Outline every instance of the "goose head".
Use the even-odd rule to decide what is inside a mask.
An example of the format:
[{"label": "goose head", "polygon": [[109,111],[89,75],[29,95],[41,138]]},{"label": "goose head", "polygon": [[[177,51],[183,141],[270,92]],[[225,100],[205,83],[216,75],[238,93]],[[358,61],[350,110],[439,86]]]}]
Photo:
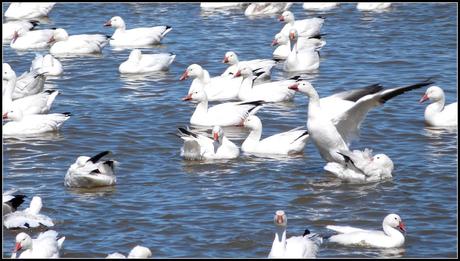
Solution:
[{"label": "goose head", "polygon": [[302,80],[288,87],[289,89],[301,92],[305,94],[310,97],[314,96],[316,94],[316,90],[313,87],[308,81]]},{"label": "goose head", "polygon": [[142,54],[141,50],[137,49],[133,49],[130,54],[128,60],[133,61],[140,61],[141,59]]},{"label": "goose head", "polygon": [[10,81],[16,79],[16,75],[12,68],[11,67],[8,63],[3,63],[2,70],[3,71],[2,75],[2,79],[6,81]]},{"label": "goose head", "polygon": [[20,232],[16,237],[16,242],[15,247],[13,251],[14,253],[22,249],[26,250],[31,248],[32,244],[32,240],[30,236],[27,234],[23,232]]},{"label": "goose head", "polygon": [[294,22],[295,21],[294,14],[290,11],[284,11],[281,15],[280,17],[279,15],[279,21],[284,21],[286,23]]},{"label": "goose head", "polygon": [[109,27],[121,28],[125,28],[125,23],[123,19],[119,16],[114,16],[103,25]]},{"label": "goose head", "polygon": [[287,217],[284,211],[282,210],[277,210],[274,217],[274,221],[275,225],[284,227],[287,226]]},{"label": "goose head", "polygon": [[387,155],[383,154],[378,154],[372,157],[372,162],[382,168],[386,170],[389,170],[390,174],[393,170],[394,168],[394,165],[392,161]]},{"label": "goose head", "polygon": [[383,221],[383,226],[385,229],[385,226],[389,226],[392,228],[397,228],[401,231],[406,233],[406,229],[405,225],[399,215],[395,214],[390,214],[386,216]]},{"label": "goose head", "polygon": [[233,65],[238,63],[239,61],[237,56],[235,52],[231,51],[230,51],[226,53],[222,62],[228,64]]},{"label": "goose head", "polygon": [[436,86],[432,86],[428,88],[423,96],[420,100],[419,102],[422,103],[428,99],[434,102],[436,102],[444,99],[444,93],[442,89],[440,87]]},{"label": "goose head", "polygon": [[261,129],[262,125],[261,121],[258,117],[254,115],[250,115],[244,120],[243,125],[243,126],[252,130],[254,130]]},{"label": "goose head", "polygon": [[203,69],[200,65],[196,64],[193,64],[187,67],[187,68],[181,76],[179,80],[184,80],[188,78],[189,77],[202,77],[203,75]]},{"label": "goose head", "polygon": [[62,28],[58,28],[53,31],[53,35],[51,37],[48,41],[48,43],[50,43],[60,41],[64,41],[68,39],[69,37],[69,36],[66,30]]},{"label": "goose head", "polygon": [[282,45],[286,44],[287,42],[288,44],[288,38],[282,34],[281,33],[277,33],[279,34],[276,34],[272,42],[271,46]]},{"label": "goose head", "polygon": [[246,78],[253,75],[253,71],[250,67],[246,66],[245,66],[241,68],[235,73],[234,77],[244,76],[242,77],[245,78]]},{"label": "goose head", "polygon": [[185,101],[199,101],[197,102],[207,101],[207,96],[204,90],[201,89],[201,90],[194,91],[190,93],[181,100]]},{"label": "goose head", "polygon": [[7,112],[3,113],[2,118],[3,119],[9,119],[13,121],[18,121],[22,120],[23,116],[22,110],[21,110],[17,108],[16,109],[12,109]]},{"label": "goose head", "polygon": [[128,256],[128,258],[148,258],[152,256],[152,252],[147,248],[142,246],[137,245],[131,250]]}]

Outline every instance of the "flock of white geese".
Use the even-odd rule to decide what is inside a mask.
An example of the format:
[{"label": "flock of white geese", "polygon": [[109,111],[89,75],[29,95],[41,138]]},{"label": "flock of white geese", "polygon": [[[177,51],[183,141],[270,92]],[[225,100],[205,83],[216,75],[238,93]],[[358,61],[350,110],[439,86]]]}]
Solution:
[{"label": "flock of white geese", "polygon": [[[240,60],[235,52],[227,52],[222,61],[230,66],[219,76],[211,77],[207,70],[195,63],[187,67],[179,80],[193,79],[188,92],[182,100],[196,102],[196,108],[190,119],[190,124],[210,127],[213,131],[211,137],[203,133],[198,133],[188,128],[179,128],[178,136],[185,141],[180,154],[187,160],[229,159],[240,156],[240,148],[225,136],[223,126],[244,126],[251,131],[240,147],[243,152],[258,155],[274,154],[289,155],[303,152],[308,140],[312,141],[327,164],[323,168],[345,181],[372,182],[392,177],[393,161],[384,154],[372,155],[371,149],[357,150],[350,149],[351,142],[359,135],[359,128],[369,111],[408,91],[428,86],[434,83],[429,80],[401,87],[385,88],[379,85],[371,85],[363,88],[337,93],[327,97],[320,97],[313,86],[299,75],[289,79],[270,81],[271,70],[280,63],[283,70],[290,72],[307,72],[320,67],[319,50],[327,43],[321,37],[320,30],[325,20],[321,17],[297,20],[289,9],[292,3],[201,3],[201,9],[208,10],[227,8],[246,8],[245,15],[250,16],[281,13],[278,19],[286,24],[273,38],[273,59]],[[49,113],[59,90],[43,90],[47,76],[55,76],[63,73],[63,68],[57,57],[61,55],[78,55],[100,53],[105,46],[133,48],[128,60],[120,63],[119,72],[131,74],[167,70],[176,57],[174,53],[144,54],[137,48],[159,43],[173,29],[169,26],[159,26],[128,29],[122,18],[116,15],[106,22],[104,26],[116,28],[112,35],[92,34],[68,35],[65,29],[35,29],[37,23],[33,18],[47,16],[55,3],[11,3],[4,16],[9,20],[3,24],[3,43],[9,44],[12,49],[23,51],[48,48],[50,53],[44,56],[38,55],[31,63],[30,70],[17,77],[15,72],[8,63],[3,63],[2,118],[7,121],[3,125],[3,136],[34,135],[57,130],[71,117],[71,113]],[[346,245],[363,245],[385,248],[398,247],[404,244],[405,225],[397,214],[388,214],[383,221],[383,231],[362,229],[346,226],[326,226],[339,234],[324,237],[306,230],[303,236],[286,237],[287,217],[285,211],[277,210],[274,217],[276,231],[269,257],[315,257],[323,239]],[[310,99],[307,110],[308,120],[306,125],[262,139],[262,121],[255,115],[265,104],[292,100],[298,91]],[[114,159],[103,160],[111,151],[104,151],[91,157],[81,156],[68,168],[64,183],[67,187],[86,187],[109,186],[116,184],[115,167],[117,163]],[[33,197],[28,208],[17,210],[26,196],[7,191],[3,193],[3,225],[9,229],[19,228],[50,227],[54,226],[52,219],[40,213],[43,200],[37,196]],[[47,230],[34,239],[24,232],[18,233],[12,257],[22,250],[20,257],[57,257],[65,239],[52,230]],[[437,86],[428,87],[420,102],[430,100],[424,115],[426,125],[436,127],[448,127],[457,126],[457,102],[446,106],[443,90]],[[339,3],[304,3],[303,8],[309,10],[326,10],[339,7]],[[391,7],[391,3],[358,3],[357,10],[383,10]],[[149,257],[153,254],[147,247],[135,246],[127,257]],[[124,258],[124,254],[112,253],[106,258]],[[211,101],[219,102],[209,107]]]}]

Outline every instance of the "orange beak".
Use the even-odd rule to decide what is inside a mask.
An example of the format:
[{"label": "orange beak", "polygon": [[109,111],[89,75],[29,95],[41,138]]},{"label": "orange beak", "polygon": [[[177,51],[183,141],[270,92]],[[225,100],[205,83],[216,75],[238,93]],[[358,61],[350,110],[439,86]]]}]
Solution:
[{"label": "orange beak", "polygon": [[277,215],[276,219],[276,223],[279,224],[283,224],[283,216],[279,215]]},{"label": "orange beak", "polygon": [[271,46],[275,46],[279,44],[278,43],[276,39],[274,39],[271,44]]},{"label": "orange beak", "polygon": [[292,90],[299,91],[298,84],[296,84],[298,83],[294,84],[288,87],[288,88]]},{"label": "orange beak", "polygon": [[234,76],[234,77],[238,77],[241,76],[241,72],[239,69]]},{"label": "orange beak", "polygon": [[404,223],[402,221],[398,224],[400,225],[398,226],[400,229],[401,230],[404,232],[406,232],[406,228]]},{"label": "orange beak", "polygon": [[213,135],[214,141],[218,141],[219,138],[218,133],[214,133]]},{"label": "orange beak", "polygon": [[188,74],[187,69],[181,76],[179,79],[180,81],[184,80],[188,78]]},{"label": "orange beak", "polygon": [[222,62],[223,63],[228,63],[228,57],[225,56]]},{"label": "orange beak", "polygon": [[22,249],[22,247],[20,243],[16,243],[15,247],[13,251],[14,252],[16,252]]},{"label": "orange beak", "polygon": [[426,95],[428,94],[424,94],[424,96],[420,99],[419,103],[423,103],[425,101],[429,99],[430,98]]},{"label": "orange beak", "polygon": [[53,35],[48,41],[47,43],[49,44],[55,41],[55,39]]},{"label": "orange beak", "polygon": [[104,26],[109,27],[113,26],[112,25],[110,20],[108,21],[104,24]]},{"label": "orange beak", "polygon": [[188,101],[192,100],[192,93],[189,94],[183,98],[181,99],[184,101]]},{"label": "orange beak", "polygon": [[8,119],[8,113],[7,112],[2,115],[2,119]]},{"label": "orange beak", "polygon": [[278,17],[279,19],[279,21],[284,21],[284,15],[283,17],[282,15]]}]

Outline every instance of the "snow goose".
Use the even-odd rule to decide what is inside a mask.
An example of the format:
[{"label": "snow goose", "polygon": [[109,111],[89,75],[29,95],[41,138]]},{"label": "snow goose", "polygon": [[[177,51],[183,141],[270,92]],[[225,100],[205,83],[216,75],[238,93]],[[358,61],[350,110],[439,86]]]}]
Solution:
[{"label": "snow goose", "polygon": [[259,118],[255,115],[251,115],[245,119],[243,125],[252,130],[241,146],[242,151],[257,154],[277,154],[286,155],[298,153],[302,153],[307,142],[308,138],[308,132],[301,127],[290,130],[289,131],[276,134],[261,140],[262,130],[262,124]]},{"label": "snow goose", "polygon": [[53,43],[50,49],[50,54],[88,54],[101,53],[102,49],[108,42],[108,37],[102,34],[85,34],[75,35],[69,36],[65,29],[59,28],[54,30],[54,34],[49,38],[48,43]]},{"label": "snow goose", "polygon": [[287,216],[283,210],[277,210],[274,217],[274,222],[276,226],[276,231],[274,241],[273,241],[271,250],[268,257],[271,258],[315,258],[319,249],[319,247],[322,243],[322,238],[317,234],[310,234],[310,232],[307,228],[302,236],[293,236],[288,239],[286,234],[287,222]]},{"label": "snow goose", "polygon": [[195,133],[189,130],[183,128],[179,128],[179,137],[184,140],[184,144],[181,150],[181,156],[188,160],[218,159],[233,159],[239,157],[239,148],[224,135],[223,129],[219,126],[213,126],[212,132],[213,140],[203,135]]},{"label": "snow goose", "polygon": [[17,207],[21,205],[24,201],[25,195],[11,195],[16,191],[14,190],[10,190],[3,193],[2,196],[3,205],[2,210],[2,214],[3,216],[7,214],[11,213],[17,210]]},{"label": "snow goose", "polygon": [[293,3],[251,3],[245,10],[244,15],[248,16],[269,15],[276,14],[284,11],[288,9],[289,9],[292,4]]},{"label": "snow goose", "polygon": [[383,227],[383,231],[361,229],[348,226],[341,226],[329,225],[325,227],[340,233],[341,234],[334,235],[329,238],[329,241],[338,243],[344,245],[359,245],[380,248],[391,248],[400,247],[404,244],[405,238],[404,234],[400,232],[405,232],[406,228],[399,215],[395,214],[389,214],[384,218],[382,226]]},{"label": "snow goose", "polygon": [[173,29],[169,26],[161,26],[149,27],[137,28],[126,30],[126,26],[124,20],[119,16],[114,16],[108,21],[103,25],[105,26],[117,28],[112,36],[111,35],[110,45],[116,47],[137,47],[157,44]]},{"label": "snow goose", "polygon": [[195,78],[192,83],[189,89],[188,94],[201,89],[205,91],[208,101],[225,101],[235,99],[238,97],[238,93],[242,82],[242,77],[233,78],[229,77],[219,76],[213,77],[211,78],[207,70],[203,69],[199,64],[193,64],[187,67],[187,68],[181,76],[179,80],[184,80],[190,77]]},{"label": "snow goose", "polygon": [[26,228],[33,228],[41,226],[49,227],[54,226],[52,219],[45,215],[39,213],[42,207],[42,199],[38,196],[34,196],[31,201],[29,207],[22,211],[16,211],[8,214],[4,216],[3,224],[7,229]]},{"label": "snow goose", "polygon": [[386,2],[376,3],[369,3],[365,2],[367,3],[357,3],[356,8],[361,11],[381,11],[387,9],[391,7],[391,3]]},{"label": "snow goose", "polygon": [[3,125],[3,135],[10,136],[25,135],[38,134],[47,132],[58,131],[62,124],[70,117],[71,113],[63,113],[41,114],[23,115],[22,111],[18,109],[14,109],[2,114],[4,119],[8,119],[13,120],[8,122]]},{"label": "snow goose", "polygon": [[89,188],[93,187],[108,186],[115,185],[116,181],[116,177],[114,172],[114,168],[117,162],[113,160],[107,160],[101,161],[102,158],[110,153],[110,151],[104,151],[99,153],[92,157],[83,156],[79,156],[75,162],[75,163],[71,165],[66,174],[64,184],[68,187]]},{"label": "snow goose", "polygon": [[[20,76],[16,78],[16,83],[13,92],[11,96],[13,100],[21,98],[42,92],[43,90],[46,77],[43,73],[39,73],[35,71],[30,72],[26,71]],[[13,70],[8,63],[2,63],[2,69],[4,75],[7,72],[10,75]],[[6,80],[2,78],[2,93],[4,96],[7,89],[8,84]]]},{"label": "snow goose", "polygon": [[44,49],[50,47],[48,41],[53,34],[55,30],[51,29],[34,30],[30,31],[23,29],[25,28],[21,28],[14,32],[14,33],[10,43],[10,47],[16,50],[23,51],[31,49]]},{"label": "snow goose", "polygon": [[11,3],[6,11],[4,15],[6,18],[19,20],[24,19],[28,19],[32,18],[48,16],[48,14],[52,9],[56,3],[36,3],[32,2],[30,3]]},{"label": "snow goose", "polygon": [[174,60],[176,56],[174,53],[169,53],[147,54],[142,54],[141,50],[137,49],[133,49],[130,54],[128,60],[119,65],[119,73],[142,73],[158,71],[164,71],[168,70],[170,65]]},{"label": "snow goose", "polygon": [[265,102],[261,101],[239,102],[228,102],[219,104],[208,108],[208,102],[206,93],[202,90],[197,90],[189,94],[182,99],[185,101],[198,101],[196,108],[190,120],[191,125],[212,126],[216,125],[221,126],[233,126],[238,125],[251,114],[255,114]]},{"label": "snow goose", "polygon": [[310,71],[318,69],[320,65],[319,53],[317,49],[314,45],[304,46],[301,50],[298,46],[298,34],[296,29],[291,29],[289,33],[289,38],[291,41],[291,45],[293,45],[291,51],[286,59],[284,63],[283,70],[288,72],[299,71]]},{"label": "snow goose", "polygon": [[58,238],[58,233],[53,230],[49,230],[44,232],[40,233],[36,239],[32,239],[29,235],[23,232],[19,233],[16,237],[16,244],[13,253],[12,258],[16,258],[17,252],[23,250],[19,257],[20,258],[59,258],[59,252],[63,245],[65,237]]},{"label": "snow goose", "polygon": [[210,10],[217,9],[230,9],[241,8],[247,5],[246,3],[228,2],[213,3],[209,2],[201,2],[200,4],[200,8],[207,10],[210,9]]},{"label": "snow goose", "polygon": [[257,77],[257,81],[260,82],[270,79],[271,69],[276,65],[276,61],[269,59],[257,59],[245,61],[239,61],[237,54],[232,51],[226,53],[222,62],[230,65],[221,76],[228,76],[233,77],[240,67],[247,66],[253,70],[257,70],[264,73]]},{"label": "snow goose", "polygon": [[[329,96],[329,103],[320,101],[318,93],[309,82],[301,80],[289,87],[294,90],[304,93],[309,97],[307,128],[313,142],[318,149],[322,158],[329,162],[337,162],[345,165],[344,157],[338,151],[348,151],[348,145],[352,139],[358,137],[359,131],[359,127],[369,111],[373,108],[383,104],[387,101],[408,91],[416,89],[432,84],[429,80],[411,85],[376,91],[371,86],[370,90],[371,94],[361,96],[369,91],[366,90],[357,92],[350,95],[343,92],[335,95]],[[349,96],[348,100],[343,100],[345,96]]]},{"label": "snow goose", "polygon": [[299,36],[308,38],[316,36],[320,34],[320,30],[324,22],[324,18],[318,17],[308,19],[300,20],[295,20],[294,15],[291,11],[284,11],[280,17],[279,16],[279,21],[282,21],[286,23],[280,32],[282,34],[288,37],[292,29],[296,29],[299,35]]},{"label": "snow goose", "polygon": [[[286,36],[280,33],[277,33],[274,38],[271,45],[276,47],[273,53],[273,58],[279,60],[285,60],[289,55],[291,51],[291,43],[289,37]],[[316,50],[320,50],[327,42],[320,37],[318,38],[309,38],[301,37],[297,39],[297,46],[298,50],[304,49],[302,48],[307,47],[313,46]]]},{"label": "snow goose", "polygon": [[14,36],[15,31],[29,31],[37,25],[39,23],[36,21],[24,21],[18,20],[20,21],[10,21],[2,24],[2,29],[3,33],[2,38],[3,43],[7,43],[11,41]]},{"label": "snow goose", "polygon": [[298,77],[294,77],[293,79],[284,80],[272,82],[262,83],[258,85],[253,85],[256,79],[251,68],[245,66],[236,72],[235,77],[243,76],[243,80],[238,93],[238,98],[243,101],[254,100],[263,100],[267,102],[276,102],[289,101],[293,99],[295,94],[295,91],[288,88],[290,86],[295,83]]},{"label": "snow goose", "polygon": [[40,54],[36,54],[35,58],[34,59],[31,64],[30,71],[37,71],[38,73],[42,73],[47,76],[57,76],[62,74],[63,72],[63,68],[61,62],[50,54],[47,54],[44,56]]},{"label": "snow goose", "polygon": [[325,3],[303,3],[302,7],[306,10],[317,11],[327,11],[335,8],[339,6],[339,3],[329,2]]},{"label": "snow goose", "polygon": [[422,103],[429,99],[432,103],[426,107],[424,114],[425,122],[428,126],[437,127],[450,127],[457,126],[457,113],[458,115],[457,106],[457,102],[452,103],[446,106],[445,105],[445,98],[444,91],[440,87],[436,86],[432,86],[427,89],[425,93],[419,102]]},{"label": "snow goose", "polygon": [[[148,248],[138,245],[131,250],[128,256],[128,258],[150,258],[152,255],[151,251]],[[110,254],[105,258],[125,258],[127,257],[122,254],[117,252],[115,253]]]},{"label": "snow goose", "polygon": [[341,151],[338,153],[342,154],[345,159],[345,164],[341,164],[334,162],[330,162],[323,168],[343,180],[353,182],[373,182],[378,181],[392,177],[392,173],[394,166],[392,161],[386,154],[378,154],[372,157],[372,151],[366,148],[364,151],[354,150],[353,152],[347,151]]}]

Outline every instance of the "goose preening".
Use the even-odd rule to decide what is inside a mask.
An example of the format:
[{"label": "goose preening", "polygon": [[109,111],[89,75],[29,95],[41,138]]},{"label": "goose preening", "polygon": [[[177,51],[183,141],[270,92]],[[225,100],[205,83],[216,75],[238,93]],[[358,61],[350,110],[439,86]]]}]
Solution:
[{"label": "goose preening", "polygon": [[8,63],[2,63],[2,72],[4,76],[2,76],[2,94],[4,95],[7,89],[8,83],[6,79],[3,79],[6,73],[8,74],[8,78],[11,79],[15,78],[15,85],[14,90],[11,96],[13,100],[21,98],[42,92],[43,90],[46,77],[43,72],[40,73],[36,71],[28,71],[24,72],[21,76],[17,77],[14,71]]},{"label": "goose preening", "polygon": [[56,3],[38,3],[36,2],[22,3],[15,2],[17,3],[10,3],[9,8],[5,11],[4,15],[6,18],[19,20],[24,19],[28,19],[47,16],[52,9]]},{"label": "goose preening", "polygon": [[75,162],[69,168],[65,176],[64,184],[68,187],[89,188],[93,187],[108,186],[115,185],[116,181],[116,177],[114,172],[114,168],[117,162],[113,160],[100,160],[106,155],[110,154],[110,151],[104,151],[97,154],[92,157],[84,156],[79,156]]},{"label": "goose preening", "polygon": [[342,155],[345,160],[345,164],[341,164],[336,162],[330,162],[323,168],[343,180],[351,182],[373,182],[391,178],[394,165],[391,159],[386,154],[377,154],[373,156],[371,150],[366,149],[363,151],[356,150],[352,151],[339,151],[338,153]]},{"label": "goose preening", "polygon": [[32,239],[29,235],[23,232],[19,233],[16,237],[15,243],[16,241],[15,247],[13,251],[12,258],[16,258],[17,252],[23,250],[19,257],[20,258],[59,258],[60,256],[59,252],[62,247],[65,240],[65,236],[58,239],[58,233],[53,230],[49,230],[44,232],[40,233],[36,239]]},{"label": "goose preening", "polygon": [[49,47],[50,45],[48,42],[50,38],[54,34],[54,30],[50,29],[34,30],[30,31],[23,28],[20,28],[13,33],[13,38],[11,39],[10,46],[11,48],[16,50],[23,51],[31,49],[44,49]]},{"label": "goose preening", "polygon": [[7,43],[11,41],[13,38],[16,31],[25,31],[23,32],[29,31],[35,27],[38,23],[37,21],[32,21],[16,20],[14,21],[9,21],[2,24],[2,30],[3,34],[2,35],[2,39],[3,43]]},{"label": "goose preening", "polygon": [[[128,258],[150,258],[152,255],[152,253],[149,248],[138,245],[131,250],[127,257]],[[116,252],[114,253],[110,254],[105,258],[127,258],[123,254]]]},{"label": "goose preening", "polygon": [[244,14],[246,15],[244,16],[251,16],[268,15],[277,14],[289,9],[293,3],[251,3],[245,10]]},{"label": "goose preening", "polygon": [[359,127],[369,111],[373,108],[383,104],[387,101],[408,91],[416,89],[432,84],[430,80],[411,85],[382,90],[380,86],[370,86],[357,92],[344,92],[329,96],[327,100],[320,101],[319,95],[310,83],[302,80],[289,87],[294,90],[299,91],[305,94],[309,97],[307,128],[313,142],[319,151],[322,158],[328,162],[337,162],[345,165],[344,157],[338,151],[349,151],[348,146],[352,139],[358,137]]},{"label": "goose preening", "polygon": [[53,35],[48,39],[48,43],[52,44],[50,51],[51,54],[59,55],[66,54],[96,54],[101,53],[102,49],[108,42],[108,36],[101,34],[85,34],[73,35],[69,36],[66,30],[62,28],[58,28],[54,30]]},{"label": "goose preening", "polygon": [[361,3],[357,3],[356,8],[361,11],[381,11],[387,9],[391,7],[391,3],[386,2],[374,3],[363,2]]},{"label": "goose preening", "polygon": [[298,45],[298,34],[296,29],[291,29],[289,33],[289,38],[291,42],[292,47],[290,52],[283,65],[283,70],[288,72],[301,71],[310,71],[318,69],[320,65],[320,59],[318,50],[315,45],[304,45],[301,49]]},{"label": "goose preening", "polygon": [[268,257],[271,258],[315,258],[319,249],[319,247],[322,243],[322,238],[317,234],[311,234],[307,228],[302,236],[293,236],[288,239],[286,233],[287,225],[287,216],[283,210],[277,210],[274,217],[274,222],[276,226],[276,231],[274,240],[272,246],[271,250]]},{"label": "goose preening", "polygon": [[[243,76],[243,80],[238,93],[238,98],[243,101],[258,100],[263,100],[267,102],[276,102],[289,101],[293,99],[296,92],[288,88],[291,85],[296,82],[297,76],[290,79],[271,82],[262,83],[257,85],[254,83],[257,77],[253,74],[253,70],[249,67],[244,67],[236,72],[235,77]],[[260,72],[256,72],[257,74]]]},{"label": "goose preening", "polygon": [[47,132],[58,131],[64,122],[70,118],[71,114],[67,112],[67,113],[38,114],[24,115],[20,109],[15,108],[3,114],[2,118],[11,120],[3,125],[3,135],[10,136],[16,136],[38,134]]},{"label": "goose preening", "polygon": [[218,159],[231,159],[239,157],[239,148],[231,141],[224,135],[223,129],[219,126],[214,126],[212,130],[212,135],[213,139],[200,134],[195,133],[187,129],[179,128],[179,132],[178,136],[184,140],[184,144],[181,149],[181,156],[188,160]]},{"label": "goose preening", "polygon": [[[278,33],[274,38],[271,45],[276,47],[273,53],[273,59],[279,59],[284,60],[288,57],[291,52],[291,42],[288,36]],[[297,50],[301,50],[305,47],[313,47],[319,51],[325,44],[326,46],[326,41],[320,38],[311,38],[301,37],[297,39]]]},{"label": "goose preening", "polygon": [[112,36],[111,35],[110,45],[116,47],[139,47],[157,44],[159,44],[161,41],[172,29],[170,26],[162,26],[146,27],[130,29],[126,29],[125,21],[119,16],[114,16],[108,21],[103,26],[113,27],[116,29]]},{"label": "goose preening", "polygon": [[308,140],[308,133],[305,128],[301,127],[267,137],[261,140],[262,132],[262,122],[256,115],[251,115],[243,121],[243,126],[250,129],[251,131],[248,136],[244,141],[241,146],[242,151],[256,154],[274,154],[287,155],[299,153],[302,153]]},{"label": "goose preening", "polygon": [[419,102],[422,103],[427,100],[431,100],[431,104],[426,107],[424,114],[425,121],[426,125],[434,127],[452,127],[457,126],[457,117],[458,113],[457,106],[457,102],[455,102],[445,106],[445,98],[444,91],[440,87],[436,86],[432,86],[427,89],[425,93]]},{"label": "goose preening", "polygon": [[42,73],[46,76],[57,76],[62,74],[63,72],[63,67],[60,61],[50,54],[47,54],[44,56],[40,54],[36,54],[35,58],[34,59],[31,64],[30,71],[35,71],[38,73]]},{"label": "goose preening", "polygon": [[193,64],[187,67],[187,68],[181,76],[179,80],[184,80],[190,77],[194,78],[188,92],[190,94],[196,91],[200,90],[204,90],[208,101],[226,101],[234,99],[237,99],[239,90],[242,82],[242,77],[232,78],[233,77],[222,76],[210,77],[209,72],[197,64]]},{"label": "goose preening", "polygon": [[24,209],[26,210],[12,212],[4,216],[3,224],[7,229],[28,228],[33,228],[41,226],[49,227],[54,226],[52,219],[47,216],[39,213],[42,207],[42,199],[38,196],[34,196],[31,201],[29,208]]},{"label": "goose preening", "polygon": [[138,49],[133,49],[130,54],[127,60],[120,64],[119,68],[119,72],[122,73],[132,74],[137,73],[144,73],[158,71],[167,71],[170,65],[174,60],[176,56],[174,53],[166,53],[148,54],[144,54]]},{"label": "goose preening", "polygon": [[339,3],[330,2],[320,3],[309,3],[305,2],[307,3],[303,3],[302,7],[306,10],[317,11],[327,11],[335,8],[339,6]]},{"label": "goose preening", "polygon": [[257,70],[261,74],[256,78],[257,83],[264,81],[269,80],[271,76],[271,69],[276,65],[276,61],[269,59],[256,59],[245,61],[239,61],[237,54],[232,51],[226,53],[222,62],[230,65],[221,76],[227,76],[234,77],[238,69],[246,66],[251,68],[253,70]]},{"label": "goose preening", "polygon": [[19,206],[24,202],[25,195],[13,195],[13,193],[17,190],[10,190],[3,193],[2,196],[3,205],[2,210],[2,216],[16,211]]},{"label": "goose preening", "polygon": [[405,238],[404,234],[401,232],[406,232],[406,228],[399,215],[395,214],[389,214],[384,218],[382,226],[384,231],[368,230],[347,226],[341,226],[329,225],[325,227],[340,233],[330,237],[329,241],[344,245],[354,245],[367,246],[381,248],[391,248],[400,247],[404,244]]},{"label": "goose preening", "polygon": [[282,21],[286,23],[280,32],[282,34],[288,37],[292,29],[294,29],[298,32],[299,36],[308,38],[313,37],[319,35],[324,22],[324,18],[318,17],[307,19],[299,20],[295,20],[294,14],[290,11],[284,11],[280,17],[279,16],[279,21]]},{"label": "goose preening", "polygon": [[235,102],[229,102],[218,104],[209,108],[208,107],[208,102],[206,93],[202,90],[197,90],[189,94],[182,99],[185,101],[197,101],[198,103],[190,121],[191,125],[212,126],[233,126],[238,125],[251,114],[255,114],[261,107],[264,103],[264,101]]}]

